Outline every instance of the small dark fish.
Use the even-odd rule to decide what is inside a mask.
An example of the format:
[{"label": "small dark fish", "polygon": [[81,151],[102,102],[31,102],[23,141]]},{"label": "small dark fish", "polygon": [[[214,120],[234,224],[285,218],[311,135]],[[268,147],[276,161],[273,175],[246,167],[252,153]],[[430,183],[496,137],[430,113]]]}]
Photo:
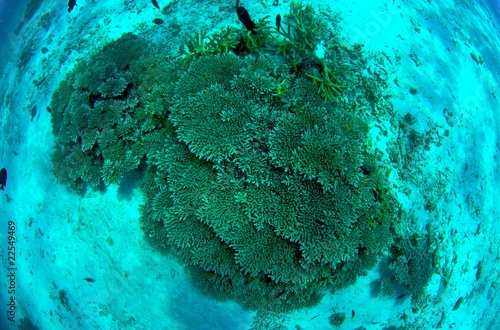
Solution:
[{"label": "small dark fish", "polygon": [[68,12],[71,12],[76,5],[76,0],[69,0],[68,3]]},{"label": "small dark fish", "polygon": [[277,14],[276,19],[276,25],[278,33],[280,31],[281,21],[281,15],[279,14]]},{"label": "small dark fish", "polygon": [[5,185],[6,187],[7,177],[7,170],[4,168],[3,167],[0,171],[0,190],[4,190]]},{"label": "small dark fish", "polygon": [[160,9],[158,2],[156,0],[152,0],[152,3],[159,11]]},{"label": "small dark fish", "polygon": [[455,311],[459,309],[464,299],[463,297],[460,297],[456,302],[452,310]]},{"label": "small dark fish", "polygon": [[37,114],[37,107],[35,104],[31,109],[31,123],[36,116]]},{"label": "small dark fish", "polygon": [[258,33],[255,31],[256,25],[252,20],[247,10],[242,6],[238,6],[237,9],[237,15],[240,21],[252,34],[256,35]]},{"label": "small dark fish", "polygon": [[314,316],[309,320],[312,320],[320,316],[320,314],[318,314]]},{"label": "small dark fish", "polygon": [[369,164],[364,164],[361,166],[361,170],[363,174],[363,175],[367,176],[375,171],[376,169],[375,167]]},{"label": "small dark fish", "polygon": [[163,20],[159,18],[155,18],[153,21],[155,24],[160,25],[164,23],[164,22]]},{"label": "small dark fish", "polygon": [[406,296],[406,292],[404,293],[403,293],[397,296],[396,299],[401,299],[405,297]]},{"label": "small dark fish", "polygon": [[353,310],[352,309],[351,318],[354,318],[355,314],[355,311]]},{"label": "small dark fish", "polygon": [[286,293],[286,290],[283,290],[279,292],[275,295],[274,299],[275,297],[275,299],[280,297]]},{"label": "small dark fish", "polygon": [[95,282],[95,280],[91,278],[84,278],[85,281],[90,282]]}]

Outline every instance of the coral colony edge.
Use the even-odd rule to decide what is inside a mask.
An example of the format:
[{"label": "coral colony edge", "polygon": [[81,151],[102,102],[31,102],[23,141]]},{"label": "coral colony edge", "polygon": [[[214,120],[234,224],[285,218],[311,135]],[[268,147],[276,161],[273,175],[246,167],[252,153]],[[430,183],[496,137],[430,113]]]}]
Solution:
[{"label": "coral colony edge", "polygon": [[[198,33],[186,38],[180,49],[180,57],[168,56],[139,36],[127,34],[105,46],[73,69],[58,86],[51,101],[51,118],[56,144],[51,158],[56,179],[77,191],[100,188],[120,182],[125,172],[136,171],[142,175],[141,188],[146,200],[141,208],[141,221],[146,239],[159,250],[176,256],[189,268],[195,285],[213,298],[234,300],[250,310],[287,311],[317,304],[325,294],[349,285],[381,261],[386,269],[380,279],[380,293],[390,295],[403,286],[417,308],[432,271],[432,251],[427,234],[404,233],[398,229],[405,216],[387,176],[391,168],[373,146],[369,132],[376,116],[383,116],[390,107],[383,80],[377,72],[366,70],[367,63],[384,56],[377,54],[367,54],[360,45],[348,45],[337,38],[338,25],[329,23],[312,6],[293,1],[290,11],[276,27],[267,18],[259,19],[251,29],[228,27],[210,34]],[[324,56],[318,56],[318,47],[324,48]]]}]

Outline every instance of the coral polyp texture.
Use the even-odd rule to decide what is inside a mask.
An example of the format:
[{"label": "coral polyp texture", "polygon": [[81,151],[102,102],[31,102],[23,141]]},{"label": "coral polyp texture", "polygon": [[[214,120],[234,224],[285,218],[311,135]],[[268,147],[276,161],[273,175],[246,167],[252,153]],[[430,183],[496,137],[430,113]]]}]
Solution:
[{"label": "coral polyp texture", "polygon": [[[144,57],[143,50],[147,47],[147,43],[134,35],[126,34],[118,40],[107,45],[88,60],[77,64],[61,83],[53,95],[51,105],[53,110],[51,119],[53,131],[57,142],[52,156],[53,172],[59,182],[67,184],[75,190],[81,190],[86,183],[96,188],[103,184],[119,183],[124,173],[137,168],[150,150],[159,142],[163,143],[162,131],[171,126],[166,122],[167,110],[165,106],[165,85],[170,83],[168,74],[172,67],[166,68],[165,60]],[[165,74],[167,78],[158,79],[159,72]],[[146,66],[150,75],[143,75]]]},{"label": "coral polyp texture", "polygon": [[[353,283],[357,277],[375,264],[381,252],[387,249],[393,237],[391,229],[397,205],[381,172],[375,170],[376,162],[368,136],[368,124],[345,103],[328,101],[318,93],[318,86],[307,75],[307,71],[296,70],[286,57],[262,52],[258,57],[250,53],[239,56],[229,52],[193,56],[190,60],[166,60],[163,54],[140,54],[144,40],[128,34],[109,45],[73,70],[54,93],[52,119],[57,148],[52,157],[55,174],[59,181],[78,189],[86,183],[93,185],[118,183],[125,172],[139,169],[145,173],[141,188],[146,199],[141,209],[141,220],[147,239],[155,246],[174,254],[188,266],[196,283],[206,291],[220,298],[234,299],[250,309],[288,310],[314,304],[327,292]],[[353,85],[347,88],[365,88]]]}]

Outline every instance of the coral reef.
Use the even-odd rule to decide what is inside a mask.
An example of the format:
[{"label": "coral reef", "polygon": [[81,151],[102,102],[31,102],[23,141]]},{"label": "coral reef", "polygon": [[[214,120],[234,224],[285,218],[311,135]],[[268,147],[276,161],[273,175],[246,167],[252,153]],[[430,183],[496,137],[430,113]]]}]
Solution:
[{"label": "coral reef", "polygon": [[329,324],[336,328],[341,326],[342,325],[346,318],[346,317],[345,313],[340,313],[338,312],[333,314],[328,318]]},{"label": "coral reef", "polygon": [[432,246],[428,235],[421,235],[414,234],[410,238],[406,239],[397,238],[391,248],[388,260],[392,273],[392,280],[397,283],[406,287],[408,296],[411,296],[415,306],[421,305],[425,300],[425,289],[430,279],[433,272],[433,261],[435,250]]},{"label": "coral reef", "polygon": [[[318,91],[327,101],[336,102],[346,88],[339,78],[342,74],[341,70],[328,68],[328,63],[319,60],[315,54],[316,49],[326,30],[326,23],[316,14],[312,5],[304,5],[299,1],[293,0],[290,5],[290,11],[285,17],[279,29],[271,25],[268,15],[259,19],[256,24],[258,33],[254,33],[245,29],[239,30],[229,27],[211,35],[198,32],[184,40],[179,49],[182,60],[186,63],[201,56],[233,52],[238,55],[251,54],[277,54],[289,65],[292,72],[303,71],[318,87]],[[331,63],[330,66],[338,67],[339,63]]]},{"label": "coral reef", "polygon": [[341,95],[342,91],[346,88],[343,84],[339,82],[335,75],[334,71],[328,69],[328,68],[325,64],[322,69],[322,74],[320,75],[315,72],[312,74],[306,74],[306,76],[312,79],[315,84],[319,86],[318,93],[328,101],[333,102]]},{"label": "coral reef", "polygon": [[[388,244],[391,213],[384,212],[393,200],[382,192],[383,177],[376,173],[364,175],[360,169],[365,160],[367,128],[362,120],[325,102],[318,95],[310,95],[307,104],[301,96],[315,86],[304,78],[287,77],[295,88],[289,93],[295,108],[277,102],[273,94],[282,77],[274,73],[277,69],[271,59],[261,56],[257,59],[226,54],[222,56],[202,57],[193,62],[179,80],[169,118],[176,130],[177,143],[169,143],[161,157],[151,160],[162,178],[167,171],[168,192],[158,188],[151,205],[165,205],[164,199],[169,195],[168,208],[147,216],[163,220],[163,227],[143,219],[151,234],[165,240],[186,263],[197,266],[208,285],[233,294],[241,289],[244,282],[246,294],[265,296],[273,308],[289,308],[290,301],[296,306],[318,296],[318,292],[328,284],[349,282],[343,277],[366,269],[380,249]],[[249,299],[246,303],[253,307],[255,299]],[[383,200],[375,199],[378,194],[384,194]],[[372,219],[376,219],[377,226],[371,227]],[[285,73],[290,68],[280,67]]]},{"label": "coral reef", "polygon": [[[85,183],[95,187],[105,184],[118,183],[125,172],[136,169],[154,144],[158,142],[157,137],[163,129],[168,129],[169,124],[165,121],[167,113],[163,107],[165,103],[165,86],[169,84],[168,79],[161,78],[159,74],[172,70],[159,58],[154,61],[148,58],[149,63],[144,63],[146,42],[128,33],[116,41],[106,46],[89,60],[77,64],[73,71],[62,81],[53,95],[51,104],[52,112],[51,120],[54,134],[56,138],[56,149],[52,156],[53,172],[60,183],[64,183],[76,190],[81,190]],[[149,74],[146,78],[141,74],[146,68]]]},{"label": "coral reef", "polygon": [[290,56],[298,60],[302,60],[312,56],[318,43],[326,27],[325,23],[317,16],[312,5],[308,4],[304,5],[299,1],[292,1],[290,5],[290,11],[285,17],[283,24],[283,28],[278,31],[279,35],[283,37],[277,39],[278,53]]},{"label": "coral reef", "polygon": [[[204,35],[195,35],[187,45],[188,51],[183,59],[168,61],[162,53],[144,52],[145,41],[132,35],[123,36],[75,67],[54,94],[51,106],[56,148],[52,157],[53,171],[58,180],[80,190],[86,182],[94,186],[118,183],[125,172],[140,168],[145,171],[141,186],[145,199],[141,212],[141,221],[147,238],[154,246],[174,254],[187,265],[199,286],[216,297],[236,299],[247,308],[280,311],[316,304],[324,293],[353,283],[357,277],[375,264],[381,252],[387,249],[393,238],[391,224],[397,216],[397,202],[390,192],[385,176],[378,171],[368,136],[368,123],[342,102],[332,102],[335,88],[342,89],[324,67],[323,78],[307,76],[308,70],[296,70],[289,57],[265,52],[240,56],[228,51],[233,43],[226,41],[233,32],[229,29],[215,35],[205,44]],[[312,22],[296,14],[294,28],[299,31]],[[315,80],[321,79],[322,88],[331,96],[319,95]],[[313,10],[294,4],[296,12]]]}]

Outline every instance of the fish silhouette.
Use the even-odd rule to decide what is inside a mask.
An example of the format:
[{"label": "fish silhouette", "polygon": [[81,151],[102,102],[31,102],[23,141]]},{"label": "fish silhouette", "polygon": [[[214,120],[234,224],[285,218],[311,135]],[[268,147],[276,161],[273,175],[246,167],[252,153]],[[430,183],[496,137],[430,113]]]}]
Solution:
[{"label": "fish silhouette", "polygon": [[76,0],[69,0],[68,5],[68,12],[71,12],[76,5]]},{"label": "fish silhouette", "polygon": [[237,9],[237,15],[239,19],[242,23],[252,34],[256,35],[258,33],[255,31],[256,25],[252,20],[247,10],[242,6],[238,6]]},{"label": "fish silhouette", "polygon": [[3,167],[0,171],[0,190],[4,190],[5,185],[6,187],[7,177],[7,170],[4,168]]}]

